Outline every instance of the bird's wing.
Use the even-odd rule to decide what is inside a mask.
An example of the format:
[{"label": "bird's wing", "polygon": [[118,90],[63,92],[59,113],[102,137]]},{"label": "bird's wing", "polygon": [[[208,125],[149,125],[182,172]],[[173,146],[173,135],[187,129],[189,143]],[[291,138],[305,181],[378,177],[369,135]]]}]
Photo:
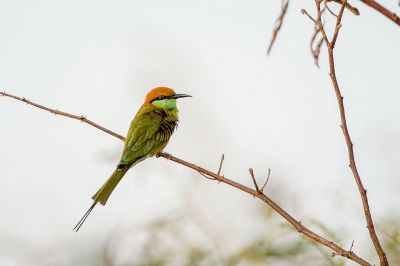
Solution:
[{"label": "bird's wing", "polygon": [[163,143],[156,135],[157,131],[160,129],[163,117],[163,113],[153,110],[152,111],[144,112],[140,114],[134,119],[128,132],[123,153],[121,159],[121,164],[128,164],[130,165],[151,154],[154,149]]}]

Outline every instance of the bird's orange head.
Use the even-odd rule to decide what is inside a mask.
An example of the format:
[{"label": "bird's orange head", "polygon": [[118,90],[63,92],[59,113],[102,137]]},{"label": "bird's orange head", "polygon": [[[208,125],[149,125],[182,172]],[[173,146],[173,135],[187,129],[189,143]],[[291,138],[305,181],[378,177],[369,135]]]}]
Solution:
[{"label": "bird's orange head", "polygon": [[156,87],[148,92],[145,99],[145,103],[151,103],[156,100],[172,99],[176,99],[186,97],[191,97],[190,95],[184,94],[176,94],[174,90],[170,88],[166,87]]},{"label": "bird's orange head", "polygon": [[170,97],[176,94],[174,90],[170,88],[166,87],[156,87],[149,91],[146,96],[145,103],[150,103],[155,100],[159,98],[161,99]]}]

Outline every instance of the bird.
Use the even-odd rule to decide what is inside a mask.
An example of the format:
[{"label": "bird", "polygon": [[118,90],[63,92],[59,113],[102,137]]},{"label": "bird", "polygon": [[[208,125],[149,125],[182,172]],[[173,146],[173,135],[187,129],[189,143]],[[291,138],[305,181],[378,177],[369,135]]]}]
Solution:
[{"label": "bird", "polygon": [[96,193],[92,197],[93,202],[89,209],[72,230],[78,232],[81,227],[97,203],[105,205],[116,186],[131,167],[148,158],[159,154],[164,149],[173,133],[177,127],[178,123],[178,112],[176,100],[180,98],[193,97],[187,94],[177,94],[173,89],[166,87],[156,87],[148,92],[142,105],[137,112],[131,124],[124,142],[124,146],[120,160],[116,168],[112,174]]}]

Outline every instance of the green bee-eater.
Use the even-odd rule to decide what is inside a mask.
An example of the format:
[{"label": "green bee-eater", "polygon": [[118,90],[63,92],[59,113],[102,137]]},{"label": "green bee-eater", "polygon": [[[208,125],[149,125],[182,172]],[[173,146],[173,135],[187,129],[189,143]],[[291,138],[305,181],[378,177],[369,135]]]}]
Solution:
[{"label": "green bee-eater", "polygon": [[147,158],[158,154],[164,149],[168,142],[178,123],[178,110],[176,104],[176,99],[191,96],[186,94],[176,94],[172,89],[165,87],[158,87],[151,90],[146,96],[145,101],[135,116],[131,123],[127,136],[125,140],[124,147],[120,161],[114,172],[92,198],[94,201],[89,209],[74,228],[77,232],[98,202],[103,205],[105,205],[109,197],[118,183],[131,167]]}]

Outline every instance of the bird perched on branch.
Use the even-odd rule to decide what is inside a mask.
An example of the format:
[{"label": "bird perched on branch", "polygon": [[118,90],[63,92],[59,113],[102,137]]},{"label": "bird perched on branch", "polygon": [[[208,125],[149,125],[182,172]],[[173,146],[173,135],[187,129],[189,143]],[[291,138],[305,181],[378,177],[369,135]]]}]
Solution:
[{"label": "bird perched on branch", "polygon": [[92,198],[94,202],[89,209],[73,229],[77,232],[97,203],[105,205],[109,197],[119,182],[129,169],[133,166],[147,158],[157,155],[165,148],[178,123],[178,110],[176,104],[177,98],[192,97],[186,94],[176,94],[174,90],[166,87],[158,87],[151,90],[146,96],[145,100],[132,121],[127,135],[125,140],[124,147],[120,161],[112,175],[108,179]]}]

